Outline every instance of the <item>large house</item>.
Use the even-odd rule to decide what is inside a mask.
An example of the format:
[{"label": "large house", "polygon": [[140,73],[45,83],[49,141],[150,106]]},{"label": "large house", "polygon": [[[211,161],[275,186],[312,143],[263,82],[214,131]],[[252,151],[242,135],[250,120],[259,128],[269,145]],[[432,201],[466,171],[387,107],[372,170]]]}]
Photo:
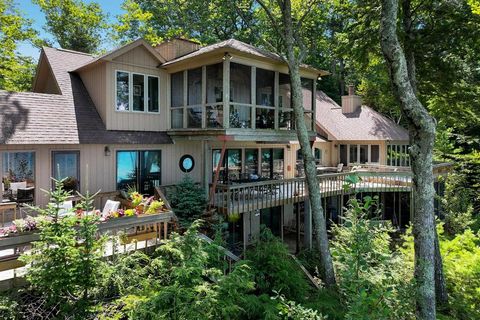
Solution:
[{"label": "large house", "polygon": [[[52,188],[51,177],[66,178],[79,191],[111,191],[134,187],[144,194],[152,193],[155,186],[176,185],[186,174],[209,190],[210,204],[220,212],[237,219],[230,219],[231,241],[247,244],[257,235],[261,224],[267,225],[276,234],[286,239],[291,235],[299,242],[310,243],[312,230],[293,113],[290,100],[290,83],[287,66],[277,55],[233,39],[202,47],[198,43],[183,39],[175,39],[153,47],[141,39],[98,57],[80,52],[45,47],[41,51],[32,92],[19,93],[0,91],[0,166],[4,184],[4,197],[11,196],[7,191],[13,185],[34,188],[36,205],[46,205],[49,200],[40,190]],[[341,187],[347,172],[353,167],[367,176],[357,191],[364,193],[376,192],[381,195],[385,217],[399,224],[405,225],[410,217],[409,203],[411,180],[408,174],[409,161],[407,151],[409,137],[405,129],[368,107],[362,105],[360,97],[355,95],[352,88],[339,105],[318,89],[318,82],[327,72],[303,64],[301,70],[305,114],[317,164],[327,218],[337,220],[347,192]],[[381,168],[393,171],[376,177]]]}]

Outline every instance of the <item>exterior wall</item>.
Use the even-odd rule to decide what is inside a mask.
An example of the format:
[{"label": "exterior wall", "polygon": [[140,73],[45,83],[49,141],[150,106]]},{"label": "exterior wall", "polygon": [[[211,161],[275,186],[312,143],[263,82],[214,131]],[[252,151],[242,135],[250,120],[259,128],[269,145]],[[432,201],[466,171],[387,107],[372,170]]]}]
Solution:
[{"label": "exterior wall", "polygon": [[155,50],[159,52],[161,56],[165,58],[168,61],[187,54],[197,50],[200,48],[200,45],[191,41],[186,40],[182,39],[172,39],[174,40],[164,42],[156,46]]},{"label": "exterior wall", "polygon": [[108,122],[107,121],[107,107],[106,102],[107,98],[106,91],[106,65],[102,63],[89,68],[80,72],[80,76],[92,99],[96,107],[98,112],[104,123]]},{"label": "exterior wall", "polygon": [[[167,83],[169,78],[166,72],[157,68],[159,63],[145,48],[138,47],[120,56],[112,62],[106,62],[105,92],[106,98],[105,104],[106,108],[106,126],[107,130],[125,130],[148,131],[165,131],[167,128],[167,119],[170,115],[167,111]],[[131,111],[127,112],[115,111],[115,89],[116,81],[115,70],[140,73],[159,77],[160,86],[159,109],[159,113],[135,112]]]},{"label": "exterior wall", "polygon": [[14,146],[4,145],[0,146],[0,157],[2,152],[9,151],[28,151],[35,152],[35,198],[37,205],[44,205],[49,201],[44,193],[39,189],[51,189],[52,163],[52,151],[59,150],[76,150],[80,151],[80,191],[83,192],[87,191],[94,192],[98,191],[107,192],[116,190],[116,151],[123,150],[161,150],[161,181],[162,185],[174,184],[181,180],[184,174],[179,167],[179,160],[182,155],[189,154],[193,156],[196,164],[192,172],[189,173],[193,180],[200,182],[203,174],[202,158],[201,154],[202,150],[200,144],[191,142],[164,145],[133,145],[129,144],[121,145],[109,145],[111,152],[110,156],[105,156],[104,149],[106,145],[36,145]]}]

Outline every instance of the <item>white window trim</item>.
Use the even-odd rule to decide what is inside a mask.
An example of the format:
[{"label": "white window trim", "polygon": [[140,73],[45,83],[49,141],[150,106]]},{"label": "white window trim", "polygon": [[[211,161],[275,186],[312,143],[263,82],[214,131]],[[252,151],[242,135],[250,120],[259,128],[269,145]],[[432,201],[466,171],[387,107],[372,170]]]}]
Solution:
[{"label": "white window trim", "polygon": [[[160,114],[161,107],[160,106],[160,77],[157,75],[141,73],[128,71],[117,69],[114,73],[114,90],[115,96],[114,111],[120,113],[151,114]],[[119,72],[127,73],[129,81],[129,110],[117,110],[117,97],[118,99],[117,90],[117,76]],[[144,76],[144,111],[133,110],[133,74]],[[158,111],[149,111],[148,108],[148,77],[158,78]]]}]

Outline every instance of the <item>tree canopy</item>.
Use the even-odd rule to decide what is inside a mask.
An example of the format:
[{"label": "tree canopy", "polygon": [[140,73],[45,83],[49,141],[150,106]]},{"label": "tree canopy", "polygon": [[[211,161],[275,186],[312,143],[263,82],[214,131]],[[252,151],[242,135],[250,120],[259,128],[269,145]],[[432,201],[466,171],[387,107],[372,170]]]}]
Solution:
[{"label": "tree canopy", "polygon": [[89,53],[95,53],[99,51],[102,40],[103,32],[107,29],[106,16],[99,4],[95,2],[86,3],[80,0],[33,0],[33,2],[39,5],[46,18],[46,30],[52,34],[62,48]]}]

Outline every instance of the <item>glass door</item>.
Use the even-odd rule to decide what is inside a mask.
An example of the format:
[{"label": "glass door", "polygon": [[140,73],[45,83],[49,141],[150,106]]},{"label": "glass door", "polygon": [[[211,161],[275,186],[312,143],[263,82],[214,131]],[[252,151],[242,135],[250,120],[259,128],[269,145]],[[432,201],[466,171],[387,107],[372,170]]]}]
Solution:
[{"label": "glass door", "polygon": [[161,184],[161,150],[150,150],[146,151],[117,151],[117,190],[126,190],[133,188],[142,194],[153,195],[155,187]]},{"label": "glass door", "polygon": [[64,189],[68,191],[74,191],[79,190],[80,184],[80,169],[79,165],[80,157],[80,151],[52,151],[52,163],[53,161],[52,170],[52,175],[56,180],[60,180],[64,179]]}]

